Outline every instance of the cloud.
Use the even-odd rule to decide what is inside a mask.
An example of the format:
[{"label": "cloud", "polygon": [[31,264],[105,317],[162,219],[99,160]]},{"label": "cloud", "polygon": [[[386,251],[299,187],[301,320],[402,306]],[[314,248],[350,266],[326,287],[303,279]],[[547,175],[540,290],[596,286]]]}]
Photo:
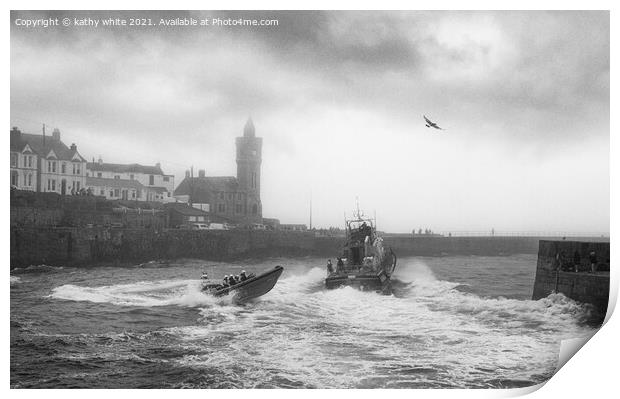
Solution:
[{"label": "cloud", "polygon": [[[74,28],[26,29],[11,25],[11,123],[35,132],[43,121],[58,126],[68,140],[75,141],[87,158],[101,154],[109,161],[152,163],[159,161],[179,178],[190,165],[207,169],[208,174],[234,174],[234,137],[240,134],[247,115],[253,115],[259,135],[265,137],[265,177],[265,210],[282,213],[283,220],[296,218],[312,187],[334,195],[336,214],[325,218],[325,224],[337,224],[346,200],[356,196],[365,180],[356,175],[358,169],[397,188],[399,200],[385,200],[368,191],[366,195],[393,209],[406,208],[410,191],[397,183],[410,180],[432,195],[465,198],[451,175],[470,182],[469,190],[485,198],[493,198],[493,182],[499,179],[494,163],[504,163],[503,180],[518,175],[537,181],[536,165],[570,178],[557,160],[581,151],[581,145],[590,148],[588,155],[602,160],[572,174],[608,174],[609,122],[609,12],[382,12],[299,11],[12,12],[10,19],[72,16],[98,18],[140,16],[148,18],[236,18],[279,19],[278,27]],[[421,122],[421,114],[428,114],[448,129],[443,138],[430,135]],[[299,194],[293,202],[284,201],[276,188],[282,182]],[[503,211],[502,206],[478,208],[471,204],[470,213],[492,208],[487,224]],[[602,183],[598,208],[609,209],[607,187]],[[408,225],[393,212],[394,229],[408,230]],[[419,169],[415,162],[442,163],[442,168]],[[425,196],[418,208],[431,207],[438,202]],[[468,170],[479,177],[472,180],[452,169]],[[356,163],[357,157],[379,158],[363,166]],[[491,160],[481,162],[472,155],[490,154]],[[524,161],[533,166],[526,175],[520,168]],[[584,201],[580,206],[586,210],[592,206]],[[341,181],[352,175],[351,184]]]}]

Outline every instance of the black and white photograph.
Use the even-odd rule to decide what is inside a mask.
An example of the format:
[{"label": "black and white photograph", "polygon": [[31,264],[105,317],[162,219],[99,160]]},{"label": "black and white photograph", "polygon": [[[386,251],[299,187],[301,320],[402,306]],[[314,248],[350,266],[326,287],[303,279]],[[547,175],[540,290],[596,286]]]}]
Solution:
[{"label": "black and white photograph", "polygon": [[46,10],[8,10],[10,38],[10,125],[6,141],[10,154],[10,238],[5,239],[10,258],[10,322],[10,391],[34,389],[482,389],[503,392],[545,385],[567,360],[569,342],[583,344],[605,327],[616,301],[611,277],[610,10]]}]

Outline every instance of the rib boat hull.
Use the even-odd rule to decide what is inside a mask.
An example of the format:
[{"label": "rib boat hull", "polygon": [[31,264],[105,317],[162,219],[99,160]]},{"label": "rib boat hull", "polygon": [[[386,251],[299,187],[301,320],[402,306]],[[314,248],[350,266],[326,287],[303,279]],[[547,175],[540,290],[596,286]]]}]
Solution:
[{"label": "rib boat hull", "polygon": [[234,303],[243,303],[266,294],[274,287],[283,271],[283,266],[277,266],[273,269],[256,276],[247,279],[231,287],[219,288],[213,284],[206,284],[202,290],[217,297],[232,295],[232,299]]}]

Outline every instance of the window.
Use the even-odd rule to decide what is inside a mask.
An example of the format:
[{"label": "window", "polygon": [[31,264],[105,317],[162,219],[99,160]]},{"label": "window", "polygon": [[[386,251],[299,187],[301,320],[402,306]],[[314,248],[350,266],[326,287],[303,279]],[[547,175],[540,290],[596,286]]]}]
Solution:
[{"label": "window", "polygon": [[112,197],[114,196],[114,194],[113,190],[110,190],[110,192],[109,196]]},{"label": "window", "polygon": [[221,203],[219,204],[218,205],[218,212],[223,213],[225,212],[225,204]]},{"label": "window", "polygon": [[120,175],[114,175],[114,179],[118,179],[116,180],[120,179]]},{"label": "window", "polygon": [[105,195],[105,193],[104,189],[100,189],[100,195],[103,195],[101,196]]},{"label": "window", "polygon": [[225,193],[221,192],[219,194],[219,199],[223,199],[222,200],[224,199],[224,194]]},{"label": "window", "polygon": [[27,186],[32,187],[32,175],[31,173],[27,175]]},{"label": "window", "polygon": [[204,222],[205,220],[204,216],[198,216],[197,219],[199,222]]},{"label": "window", "polygon": [[50,179],[46,182],[48,183],[47,186],[48,191],[55,191],[56,189],[56,181],[52,179]]},{"label": "window", "polygon": [[154,175],[150,175],[149,178],[149,185],[154,185]]},{"label": "window", "polygon": [[81,174],[80,165],[79,163],[74,163],[73,166],[73,174],[78,175],[80,175]]},{"label": "window", "polygon": [[164,182],[169,182],[169,177],[168,176],[164,176],[163,179]]},{"label": "window", "polygon": [[134,180],[134,174],[130,174],[130,180]]},{"label": "window", "polygon": [[79,192],[80,188],[80,183],[78,180],[76,183],[76,188]]},{"label": "window", "polygon": [[48,161],[48,172],[55,173],[56,173],[56,162],[54,161]]},{"label": "window", "polygon": [[136,191],[134,190],[132,190],[132,199],[135,199],[136,197]]},{"label": "window", "polygon": [[119,197],[120,193],[119,195],[119,189],[114,189],[114,195],[115,197]]},{"label": "window", "polygon": [[11,185],[14,186],[18,186],[18,173],[15,171],[14,170],[12,174],[11,172]]},{"label": "window", "polygon": [[258,211],[257,204],[253,204],[252,207],[252,215],[257,215]]},{"label": "window", "polygon": [[141,198],[141,190],[138,190],[137,193],[137,198]]},{"label": "window", "polygon": [[63,162],[61,165],[61,172],[62,174],[66,174],[66,163]]},{"label": "window", "polygon": [[188,219],[190,222],[194,222],[198,220],[197,219],[196,216],[189,216]]},{"label": "window", "polygon": [[236,204],[236,213],[241,213],[242,211],[242,205],[240,204]]},{"label": "window", "polygon": [[170,197],[171,195],[171,194],[169,191],[167,194],[167,197]]},{"label": "window", "polygon": [[237,193],[237,199],[238,201],[242,200],[242,195],[241,193]]},{"label": "window", "polygon": [[100,178],[102,177],[102,173],[101,172],[97,172],[97,177]]},{"label": "window", "polygon": [[23,159],[24,168],[25,167],[31,168],[32,166],[32,158],[34,158],[30,155],[25,155]]},{"label": "window", "polygon": [[18,158],[18,154],[14,153],[11,153],[11,167],[17,167]]}]

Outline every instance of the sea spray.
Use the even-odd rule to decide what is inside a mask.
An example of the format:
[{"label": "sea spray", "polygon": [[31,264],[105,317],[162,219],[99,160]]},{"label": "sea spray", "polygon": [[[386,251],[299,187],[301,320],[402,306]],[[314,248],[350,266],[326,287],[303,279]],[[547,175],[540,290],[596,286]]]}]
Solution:
[{"label": "sea spray", "polygon": [[[226,298],[214,298],[201,292],[199,276],[205,265],[197,260],[163,267],[94,269],[49,274],[41,279],[28,277],[28,284],[39,288],[37,301],[49,304],[49,311],[37,317],[46,330],[60,309],[73,317],[57,321],[63,337],[47,337],[35,332],[17,329],[25,344],[12,343],[12,353],[20,353],[22,367],[41,353],[77,354],[73,362],[98,365],[94,373],[108,372],[119,367],[130,371],[130,383],[123,386],[247,387],[409,387],[514,387],[544,382],[556,369],[560,340],[592,333],[592,329],[579,323],[587,309],[562,295],[553,295],[538,301],[526,299],[531,293],[525,292],[518,298],[483,294],[513,289],[515,283],[527,288],[527,280],[518,280],[531,269],[521,257],[502,259],[502,265],[510,265],[502,273],[514,273],[514,279],[490,290],[484,286],[484,274],[497,269],[498,259],[469,257],[432,259],[400,259],[393,283],[396,288],[393,295],[381,295],[349,288],[330,290],[324,288],[325,271],[319,259],[277,259],[286,269],[273,291],[245,305],[234,305]],[[208,270],[216,278],[239,268],[257,272],[273,267],[274,260],[260,264],[219,265]],[[143,379],[141,371],[146,363],[162,376],[161,380]],[[65,358],[48,357],[47,361],[62,371]],[[105,375],[84,382],[94,386],[105,386]],[[464,260],[478,274],[472,277],[459,266]],[[20,296],[11,306],[28,305]],[[38,369],[33,378],[50,371]],[[472,292],[462,292],[463,285],[471,286]],[[14,288],[11,295],[25,295]]]}]

